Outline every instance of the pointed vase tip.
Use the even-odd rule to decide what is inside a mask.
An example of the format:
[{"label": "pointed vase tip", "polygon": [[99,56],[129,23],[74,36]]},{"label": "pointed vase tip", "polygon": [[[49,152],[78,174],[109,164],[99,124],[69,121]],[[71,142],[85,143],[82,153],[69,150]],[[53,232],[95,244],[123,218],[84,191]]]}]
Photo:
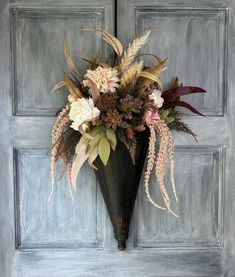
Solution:
[{"label": "pointed vase tip", "polygon": [[118,241],[118,248],[120,251],[124,251],[126,249],[126,245],[125,241]]}]

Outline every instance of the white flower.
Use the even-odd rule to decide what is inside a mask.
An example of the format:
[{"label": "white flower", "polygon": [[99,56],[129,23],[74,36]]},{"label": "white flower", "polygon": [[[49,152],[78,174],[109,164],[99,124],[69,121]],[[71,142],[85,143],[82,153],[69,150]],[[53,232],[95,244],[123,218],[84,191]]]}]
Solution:
[{"label": "white flower", "polygon": [[71,128],[75,129],[73,130],[78,130],[81,125],[81,128],[83,124],[92,120],[100,115],[100,110],[94,106],[94,102],[93,102],[92,98],[87,99],[83,98],[80,98],[75,101],[71,103],[71,106],[69,114],[69,118],[73,121],[71,125]]},{"label": "white flower", "polygon": [[155,105],[159,108],[161,108],[163,104],[164,100],[161,96],[162,92],[160,90],[154,89],[152,92],[151,96],[150,94],[150,99],[152,99],[153,100]]},{"label": "white flower", "polygon": [[[87,70],[87,73],[83,76],[88,79],[89,79],[94,82],[100,92],[106,93],[107,92],[115,92],[117,87],[119,87],[119,84],[118,84],[120,80],[118,77],[118,71],[114,68],[104,68],[100,66],[99,66],[94,70]],[[88,86],[89,88],[89,84],[88,80],[84,80],[83,82],[84,86]]]}]

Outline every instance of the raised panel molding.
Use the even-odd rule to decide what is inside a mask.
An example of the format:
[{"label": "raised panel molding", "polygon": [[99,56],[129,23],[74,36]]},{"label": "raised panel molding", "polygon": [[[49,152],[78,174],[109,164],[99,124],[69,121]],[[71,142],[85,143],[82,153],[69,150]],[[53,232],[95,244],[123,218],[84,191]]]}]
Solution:
[{"label": "raised panel molding", "polygon": [[[223,206],[224,192],[223,194],[224,178],[225,146],[214,146],[208,147],[198,146],[192,147],[176,146],[176,158],[175,179],[180,203],[176,204],[170,186],[167,187],[170,193],[173,205],[173,209],[179,215],[179,219],[171,215],[166,216],[164,212],[153,207],[146,198],[144,190],[144,184],[140,184],[140,189],[137,204],[138,213],[135,213],[135,229],[134,239],[136,248],[173,248],[200,249],[219,248],[223,247]],[[158,203],[162,203],[157,187],[157,182],[154,173],[151,180],[151,194],[156,197]],[[170,184],[169,175],[167,173],[166,184]]]},{"label": "raised panel molding", "polygon": [[[71,199],[68,188],[66,175],[61,181],[57,181],[54,194],[50,202],[47,202],[50,191],[50,184],[51,180],[50,173],[50,158],[49,149],[41,148],[15,148],[13,151],[14,160],[15,192],[15,227],[16,249],[59,248],[97,248],[104,247],[104,240],[106,229],[104,229],[106,219],[103,213],[103,203],[98,196],[97,187],[95,176],[88,167],[83,167],[78,178],[78,187],[76,192],[74,192],[74,201]],[[56,170],[60,173],[61,166]]]},{"label": "raised panel molding", "polygon": [[[66,40],[70,48],[71,55],[75,58],[88,58],[92,57],[103,48],[104,53],[106,50],[99,35],[94,31],[86,31],[81,29],[108,28],[105,26],[106,8],[101,6],[74,6],[62,7],[11,7],[10,12],[11,47],[12,65],[11,69],[12,81],[13,115],[48,116],[54,116],[57,110],[66,103],[67,93],[61,91],[57,93],[51,93],[50,91],[54,84],[63,79],[63,70],[68,70],[63,51],[63,43]],[[75,61],[76,65],[83,70],[85,63],[80,59]]]},{"label": "raised panel molding", "polygon": [[[203,113],[209,116],[223,116],[226,111],[227,65],[227,53],[228,41],[227,37],[228,23],[228,8],[190,8],[184,7],[180,8],[172,7],[140,6],[133,7],[135,14],[135,34],[146,28],[151,28],[152,34],[143,52],[152,52],[164,58],[168,57],[169,66],[162,76],[164,81],[168,82],[176,75],[187,85],[191,84],[205,88],[207,91],[207,95],[187,96],[187,100],[191,103]],[[151,63],[150,58],[146,59]]]}]

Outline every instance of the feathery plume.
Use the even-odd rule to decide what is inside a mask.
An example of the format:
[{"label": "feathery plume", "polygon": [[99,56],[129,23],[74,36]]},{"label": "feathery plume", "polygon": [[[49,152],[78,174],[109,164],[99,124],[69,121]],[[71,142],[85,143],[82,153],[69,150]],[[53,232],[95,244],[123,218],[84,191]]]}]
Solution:
[{"label": "feathery plume", "polygon": [[125,70],[121,77],[120,83],[122,87],[124,87],[136,79],[138,79],[137,78],[139,74],[142,70],[144,65],[144,63],[142,60],[140,63],[136,63],[132,64],[126,71]]},{"label": "feathery plume", "polygon": [[177,196],[175,183],[174,178],[174,167],[175,163],[174,156],[174,145],[173,138],[170,132],[169,127],[168,129],[169,141],[169,145],[168,149],[170,164],[170,176],[172,187],[173,192],[175,197],[176,202],[178,202],[178,198]]},{"label": "feathery plume", "polygon": [[59,114],[55,122],[52,132],[52,140],[51,159],[51,164],[50,162],[51,170],[51,192],[49,196],[48,201],[49,202],[52,196],[54,191],[55,181],[55,170],[56,162],[58,159],[60,155],[60,152],[61,140],[65,126],[67,125],[70,120],[69,119],[68,113],[69,111],[67,107],[64,107]]},{"label": "feathery plume", "polygon": [[151,204],[160,209],[165,210],[165,208],[157,204],[151,197],[149,190],[149,183],[151,174],[155,161],[155,144],[156,140],[155,129],[153,125],[148,125],[150,131],[149,144],[148,154],[147,161],[147,169],[146,169],[144,181],[145,185],[145,191],[148,199]]},{"label": "feathery plume", "polygon": [[151,31],[147,31],[144,35],[138,37],[130,44],[128,48],[124,53],[123,57],[120,64],[120,68],[121,72],[124,72],[128,67],[134,60],[139,51],[143,45],[145,45],[146,42]]},{"label": "feathery plume", "polygon": [[156,165],[155,169],[160,191],[162,195],[164,201],[169,212],[175,216],[178,217],[171,209],[171,202],[164,183],[164,179],[166,171],[168,148],[170,139],[169,134],[169,130],[166,124],[163,120],[160,120],[158,124],[155,125],[155,128],[158,133],[160,138],[160,142],[158,156],[157,155]]}]

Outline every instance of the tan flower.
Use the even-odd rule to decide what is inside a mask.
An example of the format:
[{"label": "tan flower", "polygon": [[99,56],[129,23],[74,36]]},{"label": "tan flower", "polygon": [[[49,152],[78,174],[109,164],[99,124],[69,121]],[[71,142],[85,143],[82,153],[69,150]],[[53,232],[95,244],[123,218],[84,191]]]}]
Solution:
[{"label": "tan flower", "polygon": [[[107,92],[115,92],[117,87],[119,87],[119,83],[120,79],[118,77],[118,71],[114,68],[104,68],[100,66],[99,66],[94,70],[87,70],[87,72],[84,77],[87,79],[89,79],[94,82],[100,92],[106,93]],[[89,83],[88,80],[84,80],[83,82],[84,86],[85,86],[89,87]]]}]

